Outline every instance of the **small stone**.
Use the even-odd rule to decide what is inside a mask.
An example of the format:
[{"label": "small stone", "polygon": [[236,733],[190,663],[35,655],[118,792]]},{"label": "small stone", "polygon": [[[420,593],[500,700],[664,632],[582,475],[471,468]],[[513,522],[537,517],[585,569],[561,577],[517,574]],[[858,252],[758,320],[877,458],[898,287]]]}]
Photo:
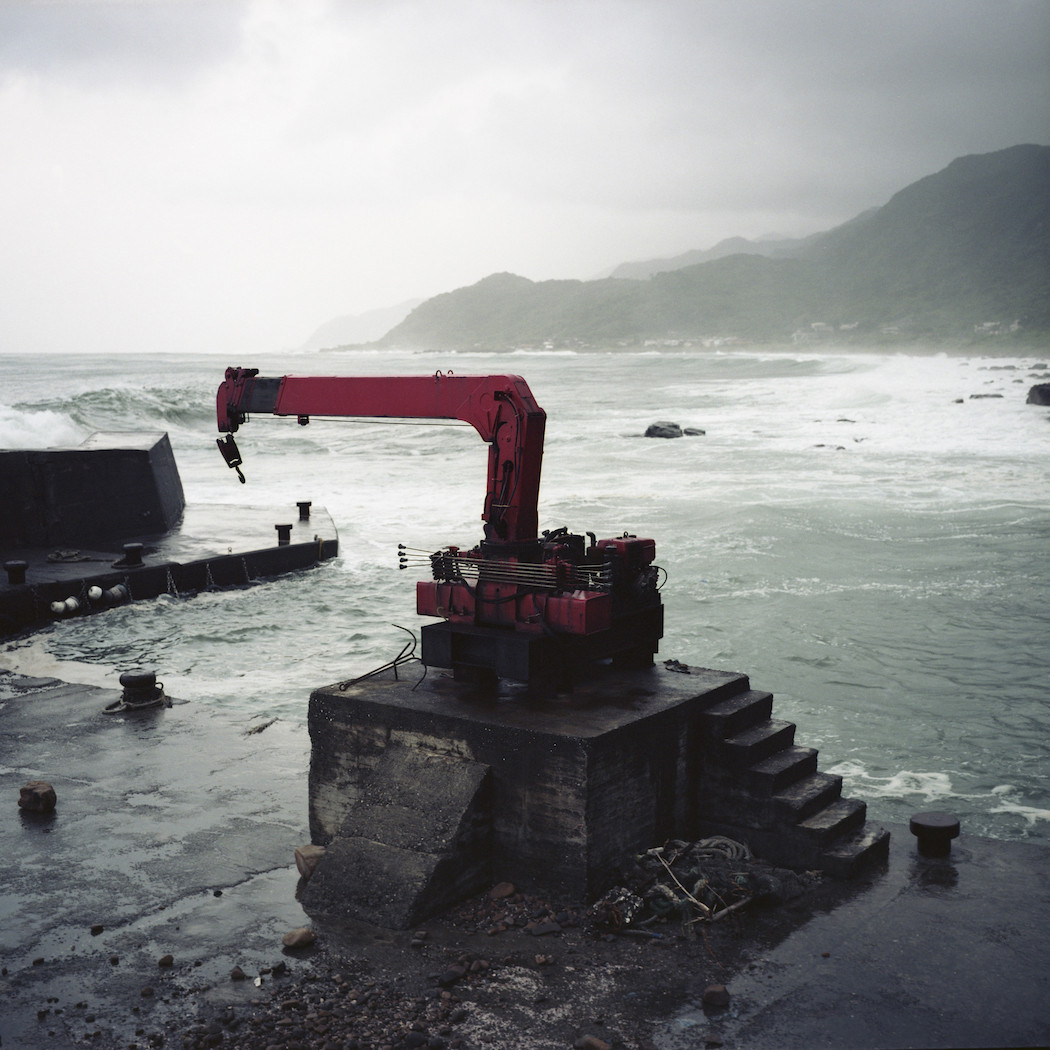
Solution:
[{"label": "small stone", "polygon": [[723,1046],[723,1040],[716,1034],[712,1032],[709,1032],[704,1034],[704,1046],[707,1047],[715,1048]]},{"label": "small stone", "polygon": [[231,980],[238,981],[247,979],[247,976],[239,965],[235,965],[231,971]]},{"label": "small stone", "polygon": [[464,977],[467,971],[465,967],[456,965],[450,967],[436,978],[439,984],[444,987],[448,987]]},{"label": "small stone", "polygon": [[722,984],[713,984],[706,987],[703,993],[702,1000],[704,1008],[717,1009],[722,1009],[728,1006],[730,1001],[730,997],[727,988]]},{"label": "small stone", "polygon": [[529,932],[534,936],[544,936],[562,932],[562,927],[556,922],[552,920],[536,924]]},{"label": "small stone", "polygon": [[288,948],[293,949],[305,948],[313,944],[316,939],[316,935],[315,931],[308,927],[301,927],[290,931],[283,936],[282,941],[283,945]]},{"label": "small stone", "polygon": [[140,991],[140,996],[144,998],[148,998],[154,996],[154,989],[149,986],[145,986]]},{"label": "small stone", "polygon": [[576,1040],[574,1043],[575,1050],[611,1050],[611,1044],[594,1035],[584,1035]]},{"label": "small stone", "polygon": [[45,961],[44,957],[37,957],[32,960],[32,966],[38,966],[43,965]]},{"label": "small stone", "polygon": [[309,844],[295,848],[294,852],[295,862],[301,877],[305,880],[309,880],[325,852],[325,847]]},{"label": "small stone", "polygon": [[119,964],[119,956],[115,955],[112,955],[108,958],[111,965],[115,966]]},{"label": "small stone", "polygon": [[92,936],[97,936],[101,934],[104,930],[104,926],[101,924],[95,924],[90,927],[90,932]]},{"label": "small stone", "polygon": [[55,790],[49,782],[41,780],[27,782],[20,790],[20,796],[18,802],[19,807],[29,812],[49,813],[55,809],[57,801]]},{"label": "small stone", "polygon": [[493,887],[490,891],[488,895],[490,899],[495,900],[512,896],[515,892],[515,888],[513,884],[509,882],[501,882]]},{"label": "small stone", "polygon": [[173,955],[167,954],[158,959],[158,966],[162,968],[169,968],[173,966],[174,962]]}]

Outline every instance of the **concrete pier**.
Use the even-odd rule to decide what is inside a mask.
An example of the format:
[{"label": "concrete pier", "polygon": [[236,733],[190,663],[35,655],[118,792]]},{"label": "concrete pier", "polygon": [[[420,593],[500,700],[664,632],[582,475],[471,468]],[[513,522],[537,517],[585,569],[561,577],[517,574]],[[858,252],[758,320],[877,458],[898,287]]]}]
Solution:
[{"label": "concrete pier", "polygon": [[[794,725],[770,719],[772,695],[751,690],[745,674],[673,665],[626,673],[606,668],[562,698],[540,700],[507,686],[494,696],[439,672],[385,674],[316,690],[310,698],[310,824],[313,843],[332,849],[318,868],[324,890],[309,888],[304,902],[325,911],[335,906],[355,918],[377,921],[372,903],[362,907],[353,888],[363,883],[385,883],[390,897],[405,896],[391,886],[398,870],[414,872],[410,906],[400,914],[384,906],[383,923],[404,929],[447,904],[452,893],[465,897],[495,879],[568,899],[585,900],[610,887],[624,859],[672,838],[693,839],[705,833],[724,834],[751,844],[757,853],[777,863],[849,875],[864,863],[886,858],[889,835],[882,827],[867,825],[864,802],[841,798],[841,779],[816,772],[816,750],[794,747]],[[457,762],[490,771],[488,866],[473,862],[470,876],[450,887],[438,868],[459,846],[446,838],[445,850],[407,865],[397,820],[362,820],[360,813],[378,795],[389,799],[395,814],[422,809],[428,797],[443,798]],[[383,771],[398,751],[443,757],[416,777],[395,784]],[[429,889],[420,869],[431,871]]]},{"label": "concrete pier", "polygon": [[[336,528],[325,510],[300,501],[297,510],[218,505],[186,506],[180,479],[166,434],[98,433],[76,449],[0,451],[0,489],[6,501],[0,515],[0,639],[68,615],[81,615],[130,601],[224,587],[243,586],[258,578],[309,567],[339,554]],[[91,597],[92,588],[116,594]],[[54,611],[51,603],[67,603],[67,610]]]},{"label": "concrete pier", "polygon": [[[294,898],[298,878],[291,852],[307,836],[304,780],[310,745],[302,728],[280,721],[258,734],[247,716],[197,703],[118,718],[101,712],[120,692],[0,674],[0,794],[7,801],[0,827],[0,953],[0,1038],[6,1047],[87,1045],[110,1048],[147,1045],[147,1034],[165,1033],[164,1046],[177,1044],[203,1004],[232,1004],[247,1025],[252,1001],[278,988],[282,1001],[301,994],[289,982],[322,967],[323,959],[282,955],[281,934],[310,921]],[[512,1043],[523,1050],[560,1050],[602,1015],[608,1031],[625,1033],[615,1045],[652,1045],[661,1050],[694,1050],[717,1038],[726,1046],[765,1049],[1035,1046],[1050,1044],[1050,977],[1045,960],[1050,924],[1050,847],[973,837],[965,826],[947,858],[924,859],[906,825],[894,827],[890,860],[848,881],[827,879],[812,896],[780,908],[750,911],[707,930],[717,967],[703,941],[682,939],[664,925],[661,938],[596,941],[573,929],[544,940],[541,950],[558,956],[554,967],[536,968],[537,939],[520,930],[472,940],[437,918],[427,924],[433,948],[413,947],[410,934],[378,936],[373,928],[318,925],[339,974],[359,965],[398,977],[394,987],[422,996],[435,988],[430,973],[463,950],[502,960],[495,980],[460,988],[469,1017],[456,1031],[476,1045],[506,1045],[507,1017],[527,1018]],[[59,806],[51,816],[29,818],[16,806],[21,785],[43,775],[55,783]],[[730,989],[730,1008],[705,1016],[699,999],[714,976]],[[290,963],[292,977],[230,981],[234,963],[253,976],[280,960]],[[670,970],[660,996],[640,998],[637,991]],[[591,972],[609,982],[598,997],[584,995]],[[569,999],[556,998],[553,972],[564,970]],[[173,952],[174,966],[160,970],[157,959]],[[591,967],[608,956],[609,969]]]}]

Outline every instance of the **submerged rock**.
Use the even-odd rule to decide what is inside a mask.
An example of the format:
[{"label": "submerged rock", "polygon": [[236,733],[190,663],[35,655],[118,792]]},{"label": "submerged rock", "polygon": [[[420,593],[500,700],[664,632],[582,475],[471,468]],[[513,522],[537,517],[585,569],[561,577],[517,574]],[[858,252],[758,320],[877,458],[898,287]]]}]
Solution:
[{"label": "submerged rock", "polygon": [[1030,388],[1027,398],[1026,403],[1043,406],[1050,406],[1050,383],[1037,384]]},{"label": "submerged rock", "polygon": [[643,436],[651,438],[676,438],[684,436],[702,436],[706,434],[706,430],[696,427],[683,427],[672,421],[658,421],[649,425]]},{"label": "submerged rock", "polygon": [[683,436],[683,431],[680,425],[674,422],[666,421],[657,421],[647,427],[644,436],[648,438],[677,438]]},{"label": "submerged rock", "polygon": [[20,796],[18,802],[19,807],[29,812],[47,813],[51,812],[56,808],[57,798],[54,788],[48,781],[36,780],[28,783],[20,789]]}]

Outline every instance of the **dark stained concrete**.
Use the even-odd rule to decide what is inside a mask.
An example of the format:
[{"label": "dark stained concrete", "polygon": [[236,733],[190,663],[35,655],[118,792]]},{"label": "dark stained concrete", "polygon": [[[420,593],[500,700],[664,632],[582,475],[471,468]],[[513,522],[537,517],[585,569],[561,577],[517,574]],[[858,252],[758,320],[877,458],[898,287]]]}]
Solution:
[{"label": "dark stained concrete", "polygon": [[726,981],[732,997],[729,1010],[705,1016],[696,1003],[663,1027],[654,1041],[660,1050],[691,1050],[704,1044],[699,1033],[714,1032],[728,1048],[755,1050],[895,1050],[901,1048],[989,1047],[1037,1047],[1050,1045],[1050,848],[967,836],[964,830],[945,859],[924,859],[905,826],[891,826],[894,844],[887,867],[844,886],[841,898],[828,911],[815,913],[784,938],[754,952],[754,960]]},{"label": "dark stained concrete", "polygon": [[[51,621],[50,602],[76,596],[85,612],[91,607],[85,594],[93,583],[105,590],[121,583],[135,600],[218,587],[242,586],[256,579],[312,566],[338,554],[338,538],[334,524],[324,508],[313,506],[308,520],[300,520],[298,507],[272,508],[206,504],[186,507],[179,522],[168,532],[135,534],[93,546],[56,549],[50,546],[0,548],[0,563],[18,559],[27,563],[24,583],[12,583],[7,572],[0,572],[0,638]],[[123,564],[125,541],[142,543],[142,565],[129,566]],[[291,525],[287,544],[279,544],[277,525]]]},{"label": "dark stained concrete", "polygon": [[[45,1038],[47,1030],[84,1032],[84,1020],[71,1009],[75,1001],[86,1002],[106,1045],[125,1044],[135,1027],[127,1004],[145,986],[155,986],[157,995],[142,1005],[153,1012],[200,987],[227,984],[235,962],[253,973],[280,960],[282,933],[309,922],[295,898],[298,877],[293,857],[295,847],[307,842],[305,784],[308,744],[304,730],[278,722],[255,734],[247,731],[266,722],[177,701],[177,683],[166,682],[174,706],[121,715],[102,713],[122,692],[0,674],[0,959],[7,973],[0,977],[0,1036],[3,1048],[69,1044]],[[21,784],[36,778],[50,780],[57,793],[57,809],[46,817],[26,814],[16,806]],[[171,971],[160,971],[156,960],[170,952],[176,959]],[[37,1011],[60,1008],[65,1013],[38,1021]]]},{"label": "dark stained concrete", "polygon": [[[103,1035],[94,1046],[128,1046],[138,1026],[165,1027],[176,1046],[181,1020],[201,1002],[235,994],[228,974],[236,962],[252,975],[280,960],[282,932],[310,922],[294,898],[298,878],[292,850],[307,841],[306,770],[309,757],[305,730],[279,722],[249,735],[259,723],[196,703],[117,717],[100,713],[120,692],[0,675],[0,963],[0,1036],[3,1047],[65,1046],[85,1033],[83,1001]],[[964,826],[947,859],[921,859],[906,827],[893,826],[889,864],[848,882],[828,879],[812,902],[743,915],[734,925],[743,960],[723,975],[732,1000],[725,1013],[705,1016],[698,1005],[703,981],[698,977],[694,1001],[673,1002],[651,1038],[659,1050],[697,1050],[713,1032],[731,1049],[1050,1046],[1050,848],[971,837]],[[48,778],[58,790],[58,809],[46,818],[29,818],[16,806],[22,783]],[[520,1047],[548,1047],[544,1032],[522,1032]],[[628,971],[625,998],[645,975]],[[156,960],[170,951],[175,966],[160,971]],[[149,1000],[138,996],[144,985],[156,989]],[[177,699],[177,682],[165,683]]]}]

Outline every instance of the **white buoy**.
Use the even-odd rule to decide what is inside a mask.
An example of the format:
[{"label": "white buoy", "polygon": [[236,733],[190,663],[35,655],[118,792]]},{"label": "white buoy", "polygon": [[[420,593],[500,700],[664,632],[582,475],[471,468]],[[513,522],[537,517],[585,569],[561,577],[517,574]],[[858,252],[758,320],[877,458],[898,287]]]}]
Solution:
[{"label": "white buoy", "polygon": [[101,587],[97,585],[93,585],[88,589],[87,594],[89,600],[93,603],[95,603],[101,600],[103,592]]},{"label": "white buoy", "polygon": [[79,611],[80,607],[79,601],[76,597],[70,596],[63,602],[67,614],[70,615],[74,614]]},{"label": "white buoy", "polygon": [[51,612],[55,616],[63,616],[66,612],[66,605],[64,601],[56,600],[50,603]]}]

